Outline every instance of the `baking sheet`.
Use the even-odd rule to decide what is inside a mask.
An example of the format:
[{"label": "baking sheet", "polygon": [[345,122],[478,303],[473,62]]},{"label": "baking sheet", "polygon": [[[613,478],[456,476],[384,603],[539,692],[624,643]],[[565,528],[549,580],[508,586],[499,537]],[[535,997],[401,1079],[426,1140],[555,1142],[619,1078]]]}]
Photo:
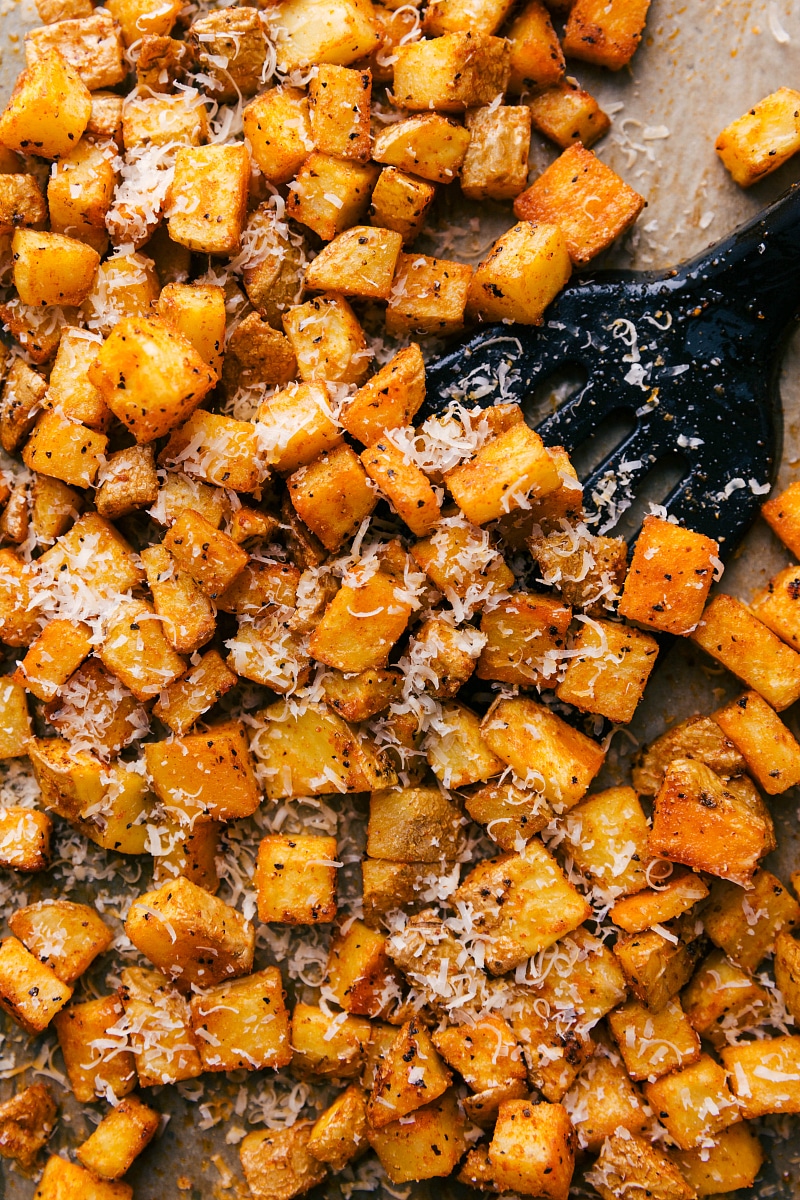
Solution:
[{"label": "baking sheet", "polygon": [[[670,265],[702,250],[800,178],[800,158],[745,194],[735,186],[713,153],[715,134],[759,99],[781,85],[797,86],[800,79],[800,5],[794,0],[653,0],[644,41],[630,68],[613,76],[572,62],[569,69],[614,115],[613,132],[594,149],[649,201],[635,230],[607,255],[608,265],[656,268]],[[183,1196],[196,1200],[245,1196],[236,1147],[225,1142],[227,1127],[244,1122],[220,1080],[206,1088],[207,1109],[167,1089],[151,1094],[155,1106],[171,1117],[162,1135],[127,1176],[138,1200]],[[678,643],[658,669],[631,730],[642,741],[695,711],[709,711],[738,690],[734,682],[685,643]],[[509,206],[462,206],[454,190],[441,206],[443,225],[419,243],[420,249],[474,261],[512,220]],[[727,569],[724,587],[745,600],[789,560],[775,538],[760,524]],[[780,486],[800,476],[800,335],[787,346],[781,381],[785,426]],[[22,34],[38,22],[32,2],[0,0],[0,98],[4,101],[23,63]],[[796,1125],[774,1122],[777,1176],[759,1191],[764,1195],[800,1197],[800,1180],[794,1159],[800,1152]],[[770,803],[779,830],[780,850],[769,865],[784,878],[800,864],[797,825],[799,795],[792,791]],[[76,1146],[92,1129],[85,1113],[54,1080],[53,1088],[61,1104],[61,1119],[53,1147]],[[100,883],[100,907],[113,911],[116,869],[135,875],[139,865],[87,850],[93,861],[111,862],[109,878]],[[0,1200],[29,1200],[35,1185],[3,1162],[0,1166]],[[7,878],[0,882],[0,902],[18,905],[36,898],[36,881]],[[418,1200],[451,1195],[449,1183],[438,1181],[389,1189],[384,1194]],[[10,1039],[0,1046],[0,1077],[7,1072],[6,1059],[11,1041],[19,1062],[35,1057],[42,1040],[25,1050],[25,1039],[4,1025]],[[623,777],[631,744],[618,737],[610,753],[609,775]],[[555,157],[555,149],[537,142],[531,153],[534,174]],[[73,881],[83,869],[72,853],[57,872]],[[318,1189],[325,1196],[349,1195],[344,1177]],[[6,1096],[29,1077],[0,1079],[0,1096]],[[60,1055],[36,1060],[47,1070],[61,1071]],[[225,1115],[218,1124],[202,1129],[218,1112]],[[456,217],[463,232],[454,239],[452,229]],[[269,1101],[267,1076],[259,1085]],[[9,797],[15,785],[13,778],[3,788]],[[799,732],[795,714],[787,720]],[[96,986],[104,991],[102,973]]]}]

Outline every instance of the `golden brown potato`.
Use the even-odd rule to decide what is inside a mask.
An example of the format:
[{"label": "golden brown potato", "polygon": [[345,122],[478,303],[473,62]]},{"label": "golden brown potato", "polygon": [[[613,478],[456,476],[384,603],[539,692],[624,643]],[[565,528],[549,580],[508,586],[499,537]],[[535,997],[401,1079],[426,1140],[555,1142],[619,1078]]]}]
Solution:
[{"label": "golden brown potato", "polygon": [[0,116],[0,143],[23,154],[35,152],[42,157],[54,159],[66,155],[72,151],[86,128],[92,109],[90,92],[78,73],[56,49],[49,49],[19,76],[7,105]]}]

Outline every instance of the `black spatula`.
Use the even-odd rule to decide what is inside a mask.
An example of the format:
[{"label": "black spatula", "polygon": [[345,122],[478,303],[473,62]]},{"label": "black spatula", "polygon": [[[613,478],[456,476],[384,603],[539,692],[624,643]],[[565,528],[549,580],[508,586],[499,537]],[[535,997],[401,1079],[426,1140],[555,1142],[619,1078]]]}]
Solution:
[{"label": "black spatula", "polygon": [[731,553],[755,516],[780,461],[781,423],[778,378],[781,345],[800,307],[800,185],[795,185],[778,201],[701,256],[674,269],[659,272],[599,271],[575,277],[547,310],[543,326],[501,325],[487,327],[427,367],[428,413],[439,411],[452,399],[488,406],[502,400],[523,403],[548,376],[572,365],[583,369],[587,383],[537,427],[547,446],[561,444],[572,453],[615,414],[628,413],[633,429],[584,481],[585,504],[599,532],[612,529],[635,492],[660,461],[679,453],[686,466],[663,504],[682,524],[719,540],[723,554]]}]

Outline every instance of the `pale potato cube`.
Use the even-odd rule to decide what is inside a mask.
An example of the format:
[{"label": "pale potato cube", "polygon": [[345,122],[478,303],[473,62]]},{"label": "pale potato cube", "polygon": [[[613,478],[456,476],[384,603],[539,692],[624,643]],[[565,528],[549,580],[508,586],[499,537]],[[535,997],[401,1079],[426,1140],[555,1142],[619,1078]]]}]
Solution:
[{"label": "pale potato cube", "polygon": [[315,151],[306,158],[291,187],[287,202],[287,213],[324,240],[329,241],[363,219],[369,203],[371,192],[379,172],[375,165],[349,161]]},{"label": "pale potato cube", "polygon": [[341,296],[329,293],[287,310],[283,319],[284,329],[296,355],[299,374],[304,383],[323,380],[335,383],[362,383],[366,376],[371,352],[368,348],[364,331],[348,302]]},{"label": "pale potato cube", "polygon": [[270,967],[244,978],[221,983],[190,1000],[191,1026],[195,1035],[204,1071],[260,1070],[286,1066],[291,1061],[290,1024],[280,970],[276,967]]},{"label": "pale potato cube", "polygon": [[530,109],[524,105],[479,108],[467,114],[466,126],[471,136],[461,173],[461,186],[463,194],[471,199],[512,199],[524,190],[527,179],[531,131]]},{"label": "pale potato cube", "polygon": [[76,1155],[82,1164],[96,1176],[105,1180],[115,1180],[125,1174],[137,1157],[146,1147],[158,1131],[161,1119],[159,1113],[146,1106],[133,1095],[124,1099],[106,1115],[90,1136],[76,1149]]},{"label": "pale potato cube", "polygon": [[422,111],[433,108],[441,112],[461,112],[466,109],[489,104],[507,87],[510,70],[510,48],[506,40],[475,32],[467,31],[447,34],[430,40],[424,40],[397,47],[394,69],[393,99],[396,106],[414,111]]},{"label": "pale potato cube", "polygon": [[95,12],[90,16],[61,21],[28,32],[25,37],[26,61],[29,69],[51,50],[56,50],[78,73],[89,91],[112,87],[122,82],[127,73],[119,25],[108,13]]},{"label": "pale potato cube", "polygon": [[373,190],[369,211],[370,222],[373,226],[394,230],[402,235],[404,245],[410,244],[421,230],[428,210],[435,196],[435,186],[392,166],[387,166],[382,170]]},{"label": "pale potato cube", "polygon": [[263,922],[274,922],[298,925],[309,925],[333,921],[336,914],[337,849],[335,837],[272,834],[262,839],[259,845],[254,881],[257,895],[259,919]]},{"label": "pale potato cube", "polygon": [[298,88],[280,86],[267,91],[249,103],[243,110],[244,133],[250,145],[253,158],[266,180],[274,185],[288,183],[297,173],[314,147],[311,131],[308,97]]},{"label": "pale potato cube", "polygon": [[327,1166],[320,1162],[309,1153],[307,1146],[314,1124],[310,1121],[297,1121],[293,1126],[277,1130],[268,1129],[252,1131],[242,1141],[239,1150],[243,1170],[251,1196],[258,1200],[293,1200],[323,1181],[327,1174]]}]

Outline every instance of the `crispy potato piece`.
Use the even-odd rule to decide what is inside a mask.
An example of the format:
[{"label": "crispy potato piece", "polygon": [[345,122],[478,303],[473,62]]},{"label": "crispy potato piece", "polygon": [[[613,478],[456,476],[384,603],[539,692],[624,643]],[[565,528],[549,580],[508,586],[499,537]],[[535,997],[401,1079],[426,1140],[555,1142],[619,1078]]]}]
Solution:
[{"label": "crispy potato piece", "polygon": [[761,507],[761,514],[773,531],[793,553],[796,557],[800,557],[800,481],[796,481],[788,486],[784,491],[775,496],[771,496]]},{"label": "crispy potato piece", "polygon": [[523,324],[542,324],[544,310],[569,279],[572,270],[567,244],[558,226],[520,222],[499,239],[477,268],[471,282],[468,304],[469,312],[483,320],[513,320]]},{"label": "crispy potato piece", "polygon": [[366,0],[283,0],[280,9],[280,29],[277,43],[278,71],[288,73],[307,65],[329,63],[348,66],[369,55],[378,40],[372,20],[372,5]]},{"label": "crispy potato piece", "polygon": [[[162,544],[145,547],[141,555],[146,572],[155,612],[162,621],[163,634],[175,651],[181,654],[191,654],[207,643],[214,634],[216,625],[212,602],[189,573],[177,567],[176,560]],[[170,683],[161,688],[162,693],[174,685]]]},{"label": "crispy potato piece", "polygon": [[160,829],[158,852],[153,854],[153,883],[157,885],[182,875],[213,895],[217,891],[219,881],[216,865],[222,823],[209,821],[198,822],[192,827],[187,827],[165,816],[159,823]]},{"label": "crispy potato piece", "polygon": [[660,789],[666,768],[677,758],[701,761],[719,775],[729,777],[741,775],[746,770],[746,762],[739,751],[711,717],[696,716],[687,719],[660,736],[649,746],[644,747],[637,758],[633,773],[633,785],[640,794],[653,795]]},{"label": "crispy potato piece", "polygon": [[192,1031],[195,1035],[203,1067],[207,1071],[256,1070],[285,1067],[292,1059],[289,1013],[287,1009],[280,970],[273,966],[240,979],[221,983],[191,998],[189,1006]]},{"label": "crispy potato piece", "polygon": [[783,996],[787,1008],[797,1022],[800,1011],[800,945],[787,930],[780,930],[776,936],[774,966],[776,982]]},{"label": "crispy potato piece", "polygon": [[569,661],[563,679],[555,690],[559,699],[583,711],[600,714],[616,724],[626,724],[631,721],[642,696],[659,651],[659,643],[650,635],[617,623],[598,619],[582,626],[573,643],[573,650],[581,653]]},{"label": "crispy potato piece", "polygon": [[19,664],[12,678],[42,701],[51,701],[63,685],[91,652],[91,630],[86,624],[62,619],[55,619],[46,625],[39,636],[31,645],[25,657]]},{"label": "crispy potato piece", "polygon": [[133,1188],[124,1182],[100,1180],[79,1164],[71,1162],[57,1155],[53,1155],[48,1160],[36,1192],[36,1200],[57,1200],[61,1197],[71,1195],[81,1195],[87,1200],[133,1200]]},{"label": "crispy potato piece", "polygon": [[425,1027],[419,1019],[412,1019],[404,1024],[379,1066],[367,1106],[367,1116],[370,1127],[377,1130],[435,1100],[445,1093],[452,1082],[452,1074],[439,1056]]},{"label": "crispy potato piece", "polygon": [[203,1067],[190,1023],[189,1005],[185,998],[175,991],[168,979],[158,971],[127,967],[121,971],[122,987],[119,992],[124,1008],[126,1022],[130,1027],[130,1046],[140,1086],[149,1087],[195,1078],[202,1073]]},{"label": "crispy potato piece", "polygon": [[65,61],[74,67],[89,91],[112,87],[124,81],[127,71],[123,58],[123,46],[118,23],[107,13],[95,12],[90,16],[62,21],[29,31],[25,37],[26,62],[29,68],[37,63],[52,50],[59,52]]},{"label": "crispy potato piece", "polygon": [[239,1151],[243,1170],[251,1195],[262,1200],[293,1200],[323,1181],[327,1174],[327,1166],[312,1156],[307,1149],[314,1123],[310,1121],[299,1121],[290,1127],[278,1130],[267,1129],[254,1131],[248,1134],[241,1143]]},{"label": "crispy potato piece", "polygon": [[0,679],[0,759],[7,759],[21,757],[27,754],[27,743],[31,736],[30,717],[23,685],[6,676]]},{"label": "crispy potato piece", "polygon": [[216,285],[195,283],[187,284],[174,282],[167,284],[161,291],[158,297],[157,311],[166,324],[187,338],[201,356],[219,377],[221,373],[227,320],[224,289]]},{"label": "crispy potato piece", "polygon": [[0,864],[3,868],[32,874],[49,866],[52,823],[46,813],[22,807],[8,806],[0,814]]},{"label": "crispy potato piece", "polygon": [[507,36],[511,44],[509,91],[513,94],[526,93],[536,93],[560,83],[565,73],[564,55],[547,9],[541,0],[530,0],[512,22],[507,32]]},{"label": "crispy potato piece", "polygon": [[637,1000],[631,999],[608,1015],[608,1023],[630,1077],[634,1080],[655,1079],[697,1061],[701,1055],[700,1040],[690,1024],[677,999],[670,1000],[657,1012],[652,1011]]},{"label": "crispy potato piece", "polygon": [[527,180],[531,130],[530,110],[524,105],[479,108],[467,114],[466,122],[471,138],[464,161],[461,176],[461,185],[464,195],[471,199],[512,199],[524,190]]},{"label": "crispy potato piece", "polygon": [[[235,8],[212,11],[194,21],[189,30],[189,42],[194,56],[201,70],[214,81],[207,86],[213,97],[223,103],[235,103],[239,98],[255,95],[263,85],[262,77],[267,53],[267,31],[262,15],[257,7],[241,6]],[[167,29],[153,32],[169,32]],[[224,66],[219,62],[225,60]]]},{"label": "crispy potato piece", "polygon": [[212,649],[203,656],[197,666],[192,668],[183,678],[163,689],[153,709],[153,713],[169,727],[179,737],[188,732],[199,718],[230,690],[237,683],[237,677],[229,668],[216,650]]},{"label": "crispy potato piece", "polygon": [[504,92],[508,83],[510,70],[510,46],[502,39],[469,30],[404,45],[397,47],[394,69],[393,102],[399,107],[414,111],[433,109],[443,112],[458,112],[488,104],[500,93]]},{"label": "crispy potato piece", "polygon": [[650,0],[627,0],[624,4],[611,6],[600,0],[577,0],[571,7],[562,44],[565,55],[616,71],[625,66],[633,56],[642,38]]},{"label": "crispy potato piece", "polygon": [[451,183],[458,176],[470,144],[470,131],[437,113],[426,113],[410,117],[381,129],[374,140],[373,157],[376,161],[412,174],[434,183]]},{"label": "crispy potato piece", "polygon": [[38,307],[50,305],[79,306],[91,288],[100,259],[96,250],[73,238],[57,233],[17,228],[12,237],[13,281],[23,303]]},{"label": "crispy potato piece", "polygon": [[374,1017],[383,1016],[399,996],[399,977],[387,954],[387,940],[382,934],[369,928],[361,921],[348,922],[347,934],[337,930],[332,940],[327,965],[327,981],[340,1006],[351,1014]]},{"label": "crispy potato piece", "polygon": [[729,1074],[731,1088],[738,1101],[742,1118],[748,1120],[772,1113],[797,1113],[800,1109],[800,1036],[784,1036],[723,1047],[719,1053]]},{"label": "crispy potato piece", "polygon": [[297,1002],[292,1015],[291,1041],[293,1054],[292,1069],[303,1076],[343,1078],[359,1075],[364,1065],[366,1050],[371,1037],[372,1023],[365,1018],[350,1015],[335,1017],[312,1005]]},{"label": "crispy potato piece", "polygon": [[401,235],[391,230],[381,230],[366,226],[357,225],[340,234],[326,245],[308,267],[305,274],[305,286],[312,290],[337,290],[344,295],[383,300],[388,300],[402,241]]},{"label": "crispy potato piece", "polygon": [[553,819],[553,811],[540,793],[519,788],[512,783],[489,781],[467,796],[465,804],[466,810],[472,819],[486,826],[486,832],[504,851],[517,850],[519,841],[526,842]]},{"label": "crispy potato piece", "polygon": [[301,305],[292,307],[284,314],[283,325],[296,356],[299,375],[304,382],[322,380],[334,383],[363,383],[368,370],[370,354],[363,329],[345,298],[328,292]]},{"label": "crispy potato piece", "polygon": [[313,1158],[325,1164],[333,1171],[340,1171],[351,1161],[367,1149],[366,1093],[356,1084],[351,1084],[318,1119],[313,1128],[306,1147]]},{"label": "crispy potato piece", "polygon": [[246,217],[250,170],[249,150],[242,143],[226,146],[180,147],[176,156],[174,177],[168,194],[166,211],[170,238],[192,250],[217,255],[232,255],[238,252]]},{"label": "crispy potato piece", "polygon": [[57,413],[62,417],[77,421],[99,432],[106,433],[112,415],[99,392],[88,379],[88,371],[95,359],[102,341],[100,336],[84,330],[67,329],[62,336],[51,372],[44,407]]},{"label": "crispy potato piece", "polygon": [[95,1175],[105,1180],[115,1180],[125,1174],[137,1157],[146,1147],[159,1129],[160,1115],[145,1105],[133,1095],[124,1099],[106,1115],[90,1136],[76,1149],[76,1158]]},{"label": "crispy potato piece", "polygon": [[54,165],[47,189],[47,199],[50,215],[50,226],[53,233],[67,234],[92,247],[99,253],[103,254],[109,242],[104,220],[111,206],[118,177],[113,161],[115,146],[98,146],[84,137],[71,153]]},{"label": "crispy potato piece", "polygon": [[[300,517],[330,552],[335,552],[371,512],[377,503],[377,497],[368,485],[366,472],[350,446],[342,445],[322,455],[313,463],[294,472],[287,481],[291,502]],[[363,666],[384,664],[366,661]],[[364,669],[351,667],[342,669]],[[392,626],[397,622],[393,617]]]},{"label": "crispy potato piece", "polygon": [[280,86],[269,90],[250,102],[243,110],[244,133],[250,145],[253,158],[266,180],[274,185],[286,184],[293,179],[314,147],[311,129],[308,97],[298,88]]},{"label": "crispy potato piece", "polygon": [[190,509],[184,509],[164,537],[163,545],[172,555],[180,567],[188,573],[205,593],[213,599],[225,591],[244,568],[250,556],[225,533],[217,529],[199,513]]},{"label": "crispy potato piece", "polygon": [[342,435],[333,419],[326,387],[321,383],[292,383],[285,389],[275,392],[261,403],[257,413],[256,436],[259,450],[269,466],[282,473],[290,473],[311,463],[323,453],[342,443]]},{"label": "crispy potato piece", "polygon": [[780,880],[768,871],[760,870],[752,879],[752,890],[746,891],[729,881],[719,880],[713,884],[709,901],[702,914],[706,932],[712,941],[735,963],[748,973],[753,973],[764,958],[773,948],[776,935],[783,929],[789,930],[800,924],[800,907]]},{"label": "crispy potato piece", "polygon": [[401,253],[386,314],[386,329],[391,335],[416,334],[438,334],[443,336],[460,329],[464,322],[464,316],[473,270],[469,265],[426,256]]},{"label": "crispy potato piece", "polygon": [[632,1082],[620,1058],[604,1038],[599,1044],[595,1053],[582,1069],[571,1089],[565,1096],[563,1102],[576,1129],[578,1146],[591,1152],[599,1152],[606,1138],[613,1136],[619,1127],[635,1134],[645,1134],[648,1122],[644,1100]]},{"label": "crispy potato piece", "polygon": [[335,837],[272,834],[262,839],[259,845],[254,881],[257,896],[259,919],[263,922],[275,922],[296,925],[309,925],[331,922],[336,916],[336,888],[337,884],[336,841]]},{"label": "crispy potato piece", "polygon": [[155,503],[158,498],[159,484],[152,447],[136,445],[116,452],[109,456],[102,470],[102,478],[95,497],[96,508],[100,515],[110,520],[115,520]]},{"label": "crispy potato piece", "polygon": [[30,1168],[52,1132],[57,1116],[57,1109],[48,1085],[33,1083],[0,1104],[0,1157],[15,1159],[24,1168]]},{"label": "crispy potato piece", "polygon": [[[751,601],[749,607],[755,615],[785,642],[795,650],[800,649],[800,621],[798,617],[797,602],[800,597],[800,572],[796,566],[789,566],[772,578],[767,586],[756,594]],[[2,431],[2,418],[0,418],[0,436]]]},{"label": "crispy potato piece", "polygon": [[697,1062],[656,1081],[646,1084],[644,1089],[646,1098],[681,1150],[691,1150],[713,1138],[723,1130],[741,1119],[737,1104],[728,1086],[725,1070],[707,1054],[702,1054]]},{"label": "crispy potato piece", "polygon": [[18,357],[11,364],[3,386],[0,401],[0,444],[9,454],[19,450],[34,426],[48,389],[47,381]]},{"label": "crispy potato piece", "polygon": [[34,956],[16,937],[9,937],[0,943],[0,1006],[23,1030],[32,1035],[41,1033],[70,999],[72,995],[72,988],[57,976],[53,970]]},{"label": "crispy potato piece", "polygon": [[[689,870],[677,868],[656,888],[648,887],[616,900],[610,913],[613,922],[628,933],[638,933],[659,924],[663,925],[686,912],[708,896],[709,888],[700,876]],[[644,872],[646,879],[649,873]]]},{"label": "crispy potato piece", "polygon": [[621,1135],[615,1133],[604,1142],[599,1156],[587,1179],[604,1200],[614,1200],[623,1193],[628,1200],[695,1200],[695,1190],[686,1182],[677,1166],[662,1150],[633,1134]]},{"label": "crispy potato piece", "polygon": [[58,1014],[55,1025],[69,1080],[76,1100],[82,1103],[92,1103],[97,1097],[111,1094],[118,1100],[129,1094],[136,1086],[137,1081],[134,1057],[128,1046],[127,1034],[120,1031],[119,1027],[123,1012],[123,1007],[117,995],[109,995],[82,1003],[71,1005]]},{"label": "crispy potato piece", "polygon": [[260,804],[261,795],[243,726],[240,721],[230,721],[220,725],[212,725],[203,733],[191,734],[148,743],[145,748],[145,761],[155,791],[165,808],[172,816],[191,824],[196,820],[229,820],[250,816]]},{"label": "crispy potato piece", "polygon": [[792,734],[766,702],[756,692],[746,692],[714,714],[714,720],[743,755],[750,773],[768,795],[778,795],[800,782],[800,746]]},{"label": "crispy potato piece", "polygon": [[72,984],[87,970],[93,960],[110,946],[113,939],[112,931],[92,908],[63,899],[36,902],[18,910],[9,917],[9,927],[31,953],[51,969],[65,983]]},{"label": "crispy potato piece", "polygon": [[107,9],[119,24],[125,46],[129,47],[135,42],[139,42],[143,36],[164,36],[170,33],[180,10],[179,0],[170,0],[166,3],[154,3],[150,0],[110,0]]},{"label": "crispy potato piece", "polygon": [[741,1122],[715,1134],[713,1146],[705,1146],[699,1150],[676,1152],[675,1158],[683,1176],[698,1196],[723,1195],[741,1188],[751,1188],[766,1157],[760,1142],[747,1123]]},{"label": "crispy potato piece", "polygon": [[0,144],[23,154],[34,152],[41,157],[55,159],[68,154],[72,151],[85,130],[90,117],[92,102],[89,90],[74,67],[55,49],[48,49],[18,77],[12,94],[0,117]]},{"label": "crispy potato piece", "polygon": [[514,1190],[555,1200],[567,1200],[574,1168],[575,1134],[567,1112],[561,1104],[540,1103],[535,1105],[525,1100],[510,1100],[500,1106],[497,1123],[489,1147],[488,1154],[494,1180],[501,1190]]},{"label": "crispy potato piece", "polygon": [[33,176],[25,174],[2,174],[0,178],[0,235],[11,235],[17,227],[42,228],[47,223],[48,207],[37,182]]},{"label": "crispy potato piece", "polygon": [[405,863],[439,862],[443,858],[456,859],[460,841],[460,833],[463,822],[459,809],[436,788],[430,787],[388,789],[372,792],[370,799],[370,814],[367,835],[367,853],[373,858]]},{"label": "crispy potato piece", "polygon": [[371,192],[379,173],[379,168],[371,163],[364,164],[313,151],[306,159],[296,175],[287,203],[287,214],[314,231],[322,240],[329,241],[363,219],[369,203]]},{"label": "crispy potato piece", "polygon": [[612,787],[584,799],[564,816],[564,827],[571,857],[582,872],[599,881],[604,888],[612,888],[620,894],[639,892],[647,884],[646,868],[649,860],[648,847],[649,826],[634,789],[627,787]]},{"label": "crispy potato piece", "polygon": [[513,426],[485,444],[473,459],[447,472],[444,479],[457,504],[469,521],[481,525],[527,503],[527,496],[532,493],[537,499],[560,486],[560,477],[539,436],[523,422]]},{"label": "crispy potato piece", "polygon": [[341,421],[347,431],[365,445],[372,445],[386,430],[408,425],[425,400],[425,368],[419,345],[413,344],[400,351],[349,399],[342,410]]},{"label": "crispy potato piece", "polygon": [[368,1127],[368,1140],[390,1180],[395,1183],[446,1177],[454,1170],[466,1147],[465,1122],[460,1110],[455,1092],[452,1088],[437,1100],[416,1110],[412,1113],[379,1129]]},{"label": "crispy potato piece", "polygon": [[587,150],[607,133],[611,125],[610,119],[592,96],[571,79],[564,79],[527,101],[533,127],[564,150],[579,141]]},{"label": "crispy potato piece", "polygon": [[715,149],[734,181],[742,187],[747,188],[779,168],[800,149],[800,92],[787,87],[782,87],[758,103],[743,116],[726,127],[717,138]]},{"label": "crispy potato piece", "polygon": [[159,462],[178,467],[190,476],[198,477],[211,484],[239,492],[255,492],[262,476],[257,459],[258,451],[256,430],[252,422],[238,420],[201,409],[194,412],[184,424],[172,431],[168,442],[159,456]]},{"label": "crispy potato piece", "polygon": [[402,235],[404,245],[409,245],[422,229],[428,211],[435,195],[435,186],[393,166],[384,166],[373,190],[369,210],[370,223],[377,227],[394,230]]},{"label": "crispy potato piece", "polygon": [[713,577],[719,547],[715,541],[655,516],[647,516],[644,520],[627,576],[619,609],[620,615],[652,629],[675,634],[688,634],[695,630],[701,618]]},{"label": "crispy potato piece", "polygon": [[317,151],[345,159],[367,162],[371,156],[370,115],[372,80],[370,70],[355,70],[333,64],[322,64],[309,86],[309,110],[312,135]]},{"label": "crispy potato piece", "polygon": [[139,701],[150,700],[185,673],[186,663],[173,649],[163,633],[161,622],[151,606],[143,601],[132,600],[122,604],[106,633],[105,639],[97,653],[103,665],[125,685]]},{"label": "crispy potato piece", "polygon": [[634,996],[647,1006],[650,1011],[658,1012],[672,999],[689,980],[699,953],[699,944],[688,945],[682,941],[669,940],[655,930],[648,930],[641,933],[618,936],[613,951],[622,968],[627,984]]},{"label": "crispy potato piece", "polygon": [[508,600],[497,603],[482,614],[480,630],[487,638],[476,667],[477,677],[526,686],[533,684],[546,686],[557,670],[558,652],[564,647],[572,613],[570,608],[551,596],[516,591]]},{"label": "crispy potato piece", "polygon": [[470,0],[431,0],[424,13],[423,30],[428,36],[437,37],[447,33],[471,30],[482,34],[493,35],[503,22],[512,6],[510,0],[492,0],[488,3],[476,4]]},{"label": "crispy potato piece", "polygon": [[30,469],[76,487],[91,487],[96,480],[109,440],[104,434],[93,431],[75,421],[64,418],[56,411],[47,411],[40,416],[29,439],[22,452],[23,462]]}]

